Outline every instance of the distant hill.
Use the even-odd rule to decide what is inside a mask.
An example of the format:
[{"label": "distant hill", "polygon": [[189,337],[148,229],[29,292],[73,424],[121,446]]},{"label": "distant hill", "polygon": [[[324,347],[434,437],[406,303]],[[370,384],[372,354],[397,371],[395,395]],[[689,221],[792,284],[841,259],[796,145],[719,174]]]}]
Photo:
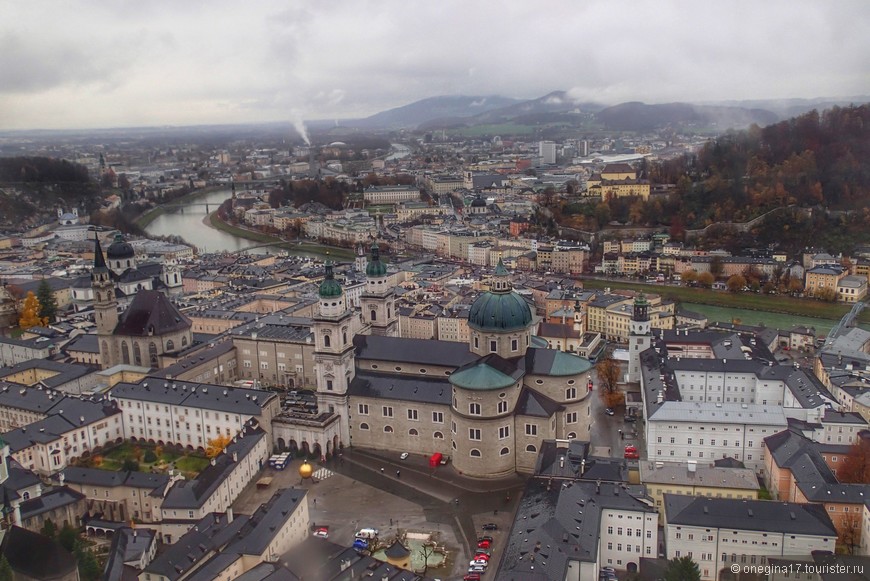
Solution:
[{"label": "distant hill", "polygon": [[740,107],[697,105],[685,103],[675,103],[650,105],[638,102],[630,102],[607,108],[598,112],[597,119],[607,129],[617,131],[647,131],[670,126],[715,126],[721,129],[743,128],[755,123],[762,126],[777,122],[780,118],[774,113],[761,109],[748,109]]},{"label": "distant hill", "polygon": [[473,117],[491,110],[505,107],[520,102],[520,100],[498,96],[440,96],[425,99],[400,107],[381,112],[366,118],[342,122],[343,125],[364,129],[372,129],[381,128],[386,129],[415,127],[435,119],[459,119]]}]

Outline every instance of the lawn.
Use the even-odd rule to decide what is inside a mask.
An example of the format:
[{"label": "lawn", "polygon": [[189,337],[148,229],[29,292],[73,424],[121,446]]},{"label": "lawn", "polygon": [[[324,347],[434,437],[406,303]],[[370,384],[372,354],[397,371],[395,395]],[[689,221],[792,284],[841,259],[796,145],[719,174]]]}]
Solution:
[{"label": "lawn", "polygon": [[[719,307],[752,310],[838,320],[850,310],[849,306],[810,299],[803,299],[777,295],[767,295],[752,293],[733,293],[707,289],[676,286],[647,284],[635,282],[603,280],[599,279],[582,279],[584,287],[590,289],[599,289],[608,288],[642,291],[649,294],[657,294],[684,303],[706,304]],[[870,322],[870,311],[865,309],[858,318],[859,322]]]},{"label": "lawn", "polygon": [[[122,471],[126,461],[134,461],[138,463],[138,471],[145,472],[165,473],[172,469],[178,469],[187,479],[194,478],[208,465],[209,461],[206,457],[190,453],[180,452],[173,448],[154,446],[124,442],[118,446],[80,461],[79,465],[98,468],[110,471]],[[148,452],[153,453],[153,461],[146,461],[152,457]]]}]

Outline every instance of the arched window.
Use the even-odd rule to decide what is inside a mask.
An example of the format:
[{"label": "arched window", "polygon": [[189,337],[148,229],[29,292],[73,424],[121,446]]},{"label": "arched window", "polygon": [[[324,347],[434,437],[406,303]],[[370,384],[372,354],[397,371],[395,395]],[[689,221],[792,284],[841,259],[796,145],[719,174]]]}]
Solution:
[{"label": "arched window", "polygon": [[576,388],[573,387],[569,387],[571,388],[566,389],[566,399],[574,399],[577,397],[577,393]]},{"label": "arched window", "polygon": [[419,433],[417,429],[413,428],[412,427],[409,431],[409,436],[419,436]]},{"label": "arched window", "polygon": [[534,445],[530,444],[526,446],[526,452],[536,453],[536,448]]},{"label": "arched window", "polygon": [[387,433],[393,433],[394,431],[392,426],[388,425],[384,427],[384,432]]},{"label": "arched window", "polygon": [[567,436],[568,439],[574,439],[577,437],[575,432],[569,432]]},{"label": "arched window", "polygon": [[444,436],[442,432],[438,431],[436,431],[435,433],[434,431],[433,438],[436,439],[444,439]]},{"label": "arched window", "polygon": [[331,340],[329,335],[325,334],[323,337],[325,347],[330,347],[331,345]]},{"label": "arched window", "polygon": [[370,314],[370,320],[373,322],[377,320],[377,314],[375,309],[371,309]]},{"label": "arched window", "polygon": [[139,344],[137,342],[133,342],[133,358],[135,366],[141,366],[142,364],[141,353]]},{"label": "arched window", "polygon": [[186,336],[183,336],[182,339],[181,343],[182,347],[186,346],[188,342]]},{"label": "arched window", "polygon": [[126,341],[122,341],[121,347],[122,357],[122,364],[130,364],[130,357],[129,348]]},{"label": "arched window", "polygon": [[348,340],[347,333],[347,328],[343,328],[342,331],[342,336],[343,344],[347,344]]},{"label": "arched window", "polygon": [[174,343],[171,339],[166,341],[166,351],[171,353],[174,349]]},{"label": "arched window", "polygon": [[499,414],[508,412],[508,402],[503,400],[498,402],[498,412]]},{"label": "arched window", "polygon": [[106,341],[102,341],[101,355],[105,357],[106,359],[105,363],[109,364],[109,350],[108,345]]},{"label": "arched window", "polygon": [[366,423],[361,423],[360,426],[360,430],[368,430],[370,429],[368,424]]},{"label": "arched window", "polygon": [[156,367],[158,360],[158,354],[156,344],[153,342],[149,342],[149,357],[150,363],[152,367]]},{"label": "arched window", "polygon": [[23,492],[23,498],[24,500],[28,500],[30,498],[30,494],[28,491],[24,491],[26,492]]},{"label": "arched window", "polygon": [[503,447],[500,451],[500,455],[503,456],[507,455],[511,452],[510,451],[508,447]]},{"label": "arched window", "polygon": [[477,457],[477,458],[481,457],[481,453],[480,450],[476,449],[471,449],[470,452],[470,456],[473,457]]},{"label": "arched window", "polygon": [[391,316],[391,309],[388,305],[387,310],[387,318],[389,319]]}]

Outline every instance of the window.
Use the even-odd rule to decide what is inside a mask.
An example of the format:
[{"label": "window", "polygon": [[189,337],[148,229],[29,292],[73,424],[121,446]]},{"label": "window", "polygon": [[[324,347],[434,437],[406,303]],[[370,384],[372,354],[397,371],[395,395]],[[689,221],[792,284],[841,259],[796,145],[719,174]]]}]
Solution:
[{"label": "window", "polygon": [[504,426],[499,428],[499,439],[504,439],[509,437],[510,435],[510,427],[508,426]]},{"label": "window", "polygon": [[526,452],[536,453],[536,448],[534,445],[530,444],[526,446]]},{"label": "window", "polygon": [[477,457],[477,458],[481,457],[481,453],[480,450],[476,449],[472,449],[471,451],[470,449],[470,456],[473,457]]},{"label": "window", "polygon": [[571,387],[567,389],[566,390],[566,399],[570,400],[572,399],[576,399],[577,395],[577,391],[575,387]]},{"label": "window", "polygon": [[394,431],[392,427],[393,426],[387,425],[384,428],[384,432],[387,433],[393,433]]},{"label": "window", "polygon": [[507,447],[503,447],[500,451],[500,456],[505,456],[509,454],[510,452],[509,448]]},{"label": "window", "polygon": [[326,387],[328,391],[333,391],[333,381],[331,380],[326,380]]},{"label": "window", "polygon": [[566,423],[568,424],[572,424],[577,423],[578,419],[578,415],[577,412],[571,412],[566,414]]},{"label": "window", "polygon": [[432,412],[432,422],[435,423],[444,423],[444,419],[443,412]]},{"label": "window", "polygon": [[369,413],[369,408],[368,404],[358,404],[358,413],[362,415],[368,415]]},{"label": "window", "polygon": [[412,427],[409,431],[409,436],[419,436],[419,433],[417,429],[413,428]]},{"label": "window", "polygon": [[360,426],[360,430],[368,430],[370,429],[368,424],[366,423],[361,423]]},{"label": "window", "polygon": [[388,417],[392,418],[393,416],[393,410],[392,406],[383,406],[382,409],[382,413],[383,417]]},{"label": "window", "polygon": [[479,403],[470,403],[469,406],[469,414],[472,415],[481,415],[481,407]]},{"label": "window", "polygon": [[418,416],[418,410],[416,409],[408,409],[407,411],[407,415],[409,420],[417,421],[419,419]]},{"label": "window", "polygon": [[442,432],[438,431],[437,431],[433,433],[433,438],[436,439],[444,439],[444,436]]},{"label": "window", "polygon": [[331,342],[330,337],[329,335],[324,335],[323,339],[325,348],[326,347],[330,347],[331,346],[330,343]]},{"label": "window", "polygon": [[479,339],[476,335],[474,338],[474,346],[475,348],[479,348]]},{"label": "window", "polygon": [[480,441],[481,439],[481,430],[476,428],[469,428],[469,439],[471,440]]},{"label": "window", "polygon": [[493,340],[490,340],[489,344],[490,346],[490,352],[497,352],[497,341]]},{"label": "window", "polygon": [[525,424],[525,434],[528,436],[537,436],[537,430],[538,426],[535,424]]},{"label": "window", "polygon": [[507,413],[508,409],[508,402],[506,401],[499,401],[498,404],[498,414]]},{"label": "window", "polygon": [[511,351],[518,351],[518,340],[516,339],[512,339],[511,342]]}]

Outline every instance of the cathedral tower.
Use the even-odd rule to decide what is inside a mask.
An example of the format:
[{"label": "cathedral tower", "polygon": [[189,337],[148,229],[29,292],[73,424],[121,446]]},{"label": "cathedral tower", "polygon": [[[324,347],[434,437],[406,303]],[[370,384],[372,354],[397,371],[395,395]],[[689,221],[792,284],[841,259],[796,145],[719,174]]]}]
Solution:
[{"label": "cathedral tower", "polygon": [[317,382],[317,399],[320,412],[328,411],[336,413],[341,416],[341,442],[350,442],[348,408],[348,388],[355,374],[355,355],[353,343],[353,312],[349,307],[341,286],[334,278],[332,262],[327,261],[326,266],[326,275],[319,289],[319,302],[318,313],[313,319],[313,330],[315,337],[315,348],[314,357]]},{"label": "cathedral tower", "polygon": [[118,322],[118,305],[115,295],[114,282],[109,269],[106,264],[98,237],[95,236],[95,252],[94,265],[91,276],[94,295],[94,307],[95,321],[97,328],[102,368],[106,369],[118,363],[119,359],[117,354],[112,336]]},{"label": "cathedral tower", "polygon": [[366,285],[360,301],[362,308],[364,321],[371,326],[371,334],[394,337],[398,336],[398,318],[395,306],[395,292],[389,281],[386,265],[381,261],[377,241],[371,246],[371,257],[366,267]]}]

